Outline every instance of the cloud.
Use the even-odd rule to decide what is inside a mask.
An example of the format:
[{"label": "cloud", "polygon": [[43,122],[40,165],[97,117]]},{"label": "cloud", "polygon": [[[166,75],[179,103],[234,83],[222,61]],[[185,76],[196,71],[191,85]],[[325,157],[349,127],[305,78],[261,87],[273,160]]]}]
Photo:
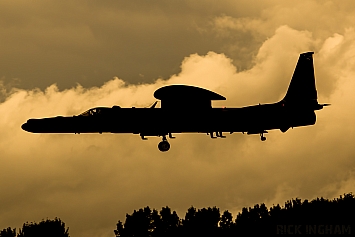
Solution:
[{"label": "cloud", "polygon": [[[116,77],[97,87],[86,88],[80,85],[69,89],[61,90],[54,84],[44,89],[2,89],[4,100],[0,105],[0,148],[2,152],[0,171],[1,204],[0,228],[19,227],[26,221],[39,221],[44,218],[60,217],[70,229],[71,236],[111,236],[118,220],[124,220],[125,214],[147,205],[158,209],[167,205],[177,211],[182,218],[190,205],[199,207],[215,206],[237,212],[243,207],[265,202],[269,206],[296,197],[313,199],[318,196],[334,197],[344,192],[350,192],[354,178],[354,149],[352,143],[355,135],[353,120],[355,108],[353,91],[354,86],[354,30],[350,27],[342,34],[336,33],[321,41],[308,31],[294,29],[288,26],[281,26],[275,30],[273,35],[263,42],[254,59],[254,67],[239,72],[230,57],[212,51],[202,55],[193,53],[181,62],[181,71],[166,80],[158,79],[153,83],[131,84]],[[188,84],[204,87],[226,96],[227,100],[213,105],[230,107],[275,102],[284,97],[299,54],[317,48],[314,56],[319,100],[333,105],[317,112],[317,125],[293,129],[283,134],[278,131],[270,131],[267,142],[260,142],[258,136],[237,134],[228,135],[226,139],[211,139],[203,134],[176,134],[176,139],[171,141],[172,149],[164,154],[157,150],[158,138],[151,138],[147,141],[141,141],[139,136],[126,134],[32,134],[22,131],[20,126],[30,117],[68,116],[78,114],[92,107],[99,106],[145,107],[155,101],[153,94],[156,89],[166,84]]]},{"label": "cloud", "polygon": [[342,35],[345,34],[346,29],[353,27],[354,20],[354,10],[351,1],[343,1],[341,5],[333,1],[309,1],[308,0],[295,2],[283,1],[271,1],[267,2],[267,7],[255,8],[261,11],[257,14],[249,14],[245,16],[229,14],[226,13],[214,16],[209,22],[209,29],[214,32],[216,36],[224,41],[222,48],[224,53],[235,60],[236,65],[244,69],[250,69],[253,65],[251,60],[255,57],[264,41],[273,36],[276,29],[284,25],[298,31],[306,31],[312,34],[314,38],[312,50],[317,52],[324,41],[335,33]]},{"label": "cloud", "polygon": [[265,40],[273,36],[276,29],[283,25],[299,31],[309,31],[322,41],[335,33],[344,35],[344,28],[353,26],[354,14],[351,1],[344,1],[340,4],[331,1],[323,2],[312,0],[301,0],[296,3],[276,0],[270,0],[251,5],[251,1],[237,1],[227,0],[222,3],[213,1],[183,1],[173,2],[157,1],[149,4],[141,0],[132,1],[128,3],[117,3],[107,0],[98,2],[79,0],[74,3],[66,1],[57,3],[40,0],[35,2],[19,1],[15,3],[2,0],[0,4],[0,27],[1,31],[0,60],[0,77],[7,83],[17,79],[19,88],[30,89],[37,87],[43,90],[55,82],[61,90],[70,88],[79,83],[85,87],[100,86],[107,80],[116,76],[131,84],[152,83],[158,78],[168,79],[171,75],[179,73],[179,66],[184,57],[193,54],[205,55],[210,51],[221,53],[232,59],[238,70],[246,70],[253,67],[253,60]]},{"label": "cloud", "polygon": [[[72,88],[77,82],[87,87],[99,86],[109,78],[117,76],[130,83],[151,83],[158,77],[168,78],[173,74],[179,72],[179,65],[182,59],[189,54],[196,53],[204,54],[211,50],[216,51],[221,43],[215,40],[213,35],[203,35],[197,28],[204,29],[209,18],[214,15],[229,9],[232,1],[217,5],[212,1],[202,1],[191,3],[191,1],[182,1],[166,4],[165,0],[147,4],[145,1],[133,1],[129,3],[117,3],[110,1],[102,1],[98,3],[80,0],[74,3],[66,2],[56,3],[39,0],[35,2],[21,1],[14,3],[0,1],[0,28],[2,32],[0,50],[0,63],[2,67],[0,71],[0,78],[4,77],[7,82],[15,78],[20,79],[20,88],[31,89],[36,86],[43,89],[56,82],[60,89]],[[245,1],[243,5],[251,9]],[[146,76],[141,79],[140,74]],[[243,14],[248,11],[244,8]]]}]

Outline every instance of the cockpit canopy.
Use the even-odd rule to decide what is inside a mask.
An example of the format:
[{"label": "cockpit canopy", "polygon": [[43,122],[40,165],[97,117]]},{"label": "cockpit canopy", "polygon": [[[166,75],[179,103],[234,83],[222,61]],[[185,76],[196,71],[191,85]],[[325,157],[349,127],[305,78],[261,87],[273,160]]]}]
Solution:
[{"label": "cockpit canopy", "polygon": [[96,107],[98,108],[93,108],[86,111],[80,114],[79,116],[94,116],[99,115],[104,113],[108,108],[104,108]]}]

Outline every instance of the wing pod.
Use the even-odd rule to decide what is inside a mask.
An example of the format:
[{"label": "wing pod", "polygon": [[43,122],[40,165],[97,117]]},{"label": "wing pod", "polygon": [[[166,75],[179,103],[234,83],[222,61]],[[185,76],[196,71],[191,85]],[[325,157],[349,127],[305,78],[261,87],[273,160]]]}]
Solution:
[{"label": "wing pod", "polygon": [[226,100],[226,98],[216,93],[199,87],[184,85],[170,85],[157,89],[154,94],[154,97],[161,100],[161,108],[166,109],[191,109],[189,108],[198,109],[206,109],[211,108],[211,100]]}]

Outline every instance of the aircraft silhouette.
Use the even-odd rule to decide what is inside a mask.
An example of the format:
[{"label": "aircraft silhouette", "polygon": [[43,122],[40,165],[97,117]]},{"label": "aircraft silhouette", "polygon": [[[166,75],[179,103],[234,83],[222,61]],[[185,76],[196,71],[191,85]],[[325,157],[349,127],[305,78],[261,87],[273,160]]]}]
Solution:
[{"label": "aircraft silhouette", "polygon": [[61,117],[63,116],[35,119],[30,119],[22,125],[22,129],[29,132],[38,133],[128,133],[139,134],[144,141],[146,136],[162,136],[162,141],[157,145],[160,151],[167,151],[171,148],[166,136],[173,138],[172,133],[207,133],[212,138],[224,138],[223,132],[240,132],[250,134],[260,134],[261,140],[265,142],[267,130],[278,129],[285,133],[291,127],[314,125],[316,121],[315,110],[319,110],[328,104],[318,104],[313,64],[313,52],[307,52],[300,55],[286,95],[281,101],[270,104],[262,104],[238,108],[212,108],[211,100],[225,100],[226,98],[214,92],[199,87],[184,85],[167,85],[155,91],[154,97],[161,100],[161,108],[155,108],[157,101],[149,108],[122,108],[118,106],[93,108],[77,116]]}]

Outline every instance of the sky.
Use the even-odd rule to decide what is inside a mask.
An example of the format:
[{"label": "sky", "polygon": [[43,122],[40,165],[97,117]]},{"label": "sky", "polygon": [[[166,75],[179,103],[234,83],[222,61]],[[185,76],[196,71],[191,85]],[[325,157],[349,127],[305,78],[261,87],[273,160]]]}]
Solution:
[{"label": "sky", "polygon": [[[177,211],[182,219],[190,206],[198,208],[217,206],[221,211],[228,210],[235,216],[242,208],[264,203],[269,207],[293,198],[312,199],[318,197],[335,198],[344,193],[354,192],[355,180],[355,120],[355,77],[355,9],[353,1],[301,0],[297,1],[269,0],[262,1],[230,0],[218,2],[210,0],[152,1],[68,1],[22,0],[14,1],[0,0],[0,154],[0,228],[20,228],[25,221],[39,222],[43,219],[59,217],[69,228],[70,236],[81,237],[87,236],[112,237],[118,220],[124,221],[126,214],[147,206],[159,210],[166,205]],[[163,154],[156,148],[161,138],[149,136],[147,142],[132,134],[34,134],[23,131],[20,126],[30,118],[77,115],[90,108],[98,106],[145,107],[155,102],[154,91],[164,85],[185,84],[203,87],[225,96],[227,101],[212,102],[214,107],[238,107],[279,101],[285,94],[300,53],[313,51],[315,72],[319,102],[332,104],[318,112],[316,125],[291,129],[284,133],[277,130],[268,131],[266,142],[261,142],[259,135],[227,134],[225,139],[211,139],[205,134],[174,134],[177,138],[170,141],[171,149]]]}]

